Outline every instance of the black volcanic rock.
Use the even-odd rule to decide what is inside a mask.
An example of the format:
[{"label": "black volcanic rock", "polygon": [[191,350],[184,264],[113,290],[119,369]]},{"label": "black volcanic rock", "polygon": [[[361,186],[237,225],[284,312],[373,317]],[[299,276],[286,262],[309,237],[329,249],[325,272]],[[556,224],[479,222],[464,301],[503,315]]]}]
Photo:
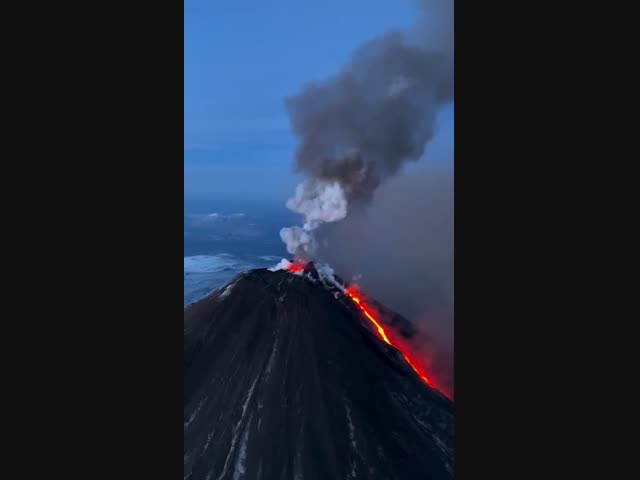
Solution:
[{"label": "black volcanic rock", "polygon": [[400,353],[379,339],[353,303],[336,289],[328,289],[321,282],[285,271],[254,270],[237,277],[228,285],[187,308],[184,321],[184,479],[199,480],[249,479],[253,480],[432,479],[453,479],[453,405],[449,400],[423,383],[406,363]]}]

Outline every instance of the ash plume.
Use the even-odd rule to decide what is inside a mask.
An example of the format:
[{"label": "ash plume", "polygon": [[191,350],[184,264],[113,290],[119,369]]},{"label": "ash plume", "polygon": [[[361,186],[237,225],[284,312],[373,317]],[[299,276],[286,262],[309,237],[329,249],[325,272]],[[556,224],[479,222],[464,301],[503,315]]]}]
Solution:
[{"label": "ash plume", "polygon": [[453,0],[424,0],[419,3],[421,10],[420,20],[413,30],[388,32],[366,43],[355,52],[350,62],[336,75],[323,82],[310,84],[298,95],[288,98],[286,102],[293,130],[300,140],[295,161],[296,171],[307,175],[307,180],[298,187],[295,197],[288,202],[287,207],[305,216],[304,226],[281,229],[281,236],[289,252],[300,257],[314,257],[319,249],[313,233],[321,224],[335,222],[346,218],[351,205],[369,202],[377,188],[388,178],[396,174],[407,162],[420,160],[434,132],[436,116],[441,107],[453,100]]}]

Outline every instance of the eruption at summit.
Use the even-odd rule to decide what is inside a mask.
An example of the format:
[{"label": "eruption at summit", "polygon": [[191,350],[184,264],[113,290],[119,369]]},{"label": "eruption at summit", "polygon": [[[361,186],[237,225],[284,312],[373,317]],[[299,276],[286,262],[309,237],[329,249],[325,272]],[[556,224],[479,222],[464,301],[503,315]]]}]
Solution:
[{"label": "eruption at summit", "polygon": [[[421,19],[410,31],[392,31],[366,42],[337,74],[321,82],[307,84],[298,94],[285,99],[292,130],[298,139],[294,170],[304,176],[285,206],[302,217],[298,225],[280,229],[291,259],[267,269],[255,269],[238,275],[231,282],[184,309],[184,480],[452,479],[454,475],[454,405],[451,375],[443,375],[441,365],[431,349],[431,336],[399,308],[407,296],[429,289],[434,297],[448,291],[446,282],[414,282],[414,266],[397,259],[401,255],[415,260],[414,251],[389,241],[390,238],[414,238],[410,229],[370,228],[376,222],[374,207],[381,203],[389,205],[385,219],[397,218],[400,211],[408,224],[417,224],[423,211],[413,191],[401,210],[396,195],[389,202],[388,191],[409,163],[422,159],[436,129],[437,112],[453,101],[453,0],[419,0]],[[368,272],[362,272],[361,265],[369,265],[369,272],[378,272],[379,284],[392,284],[401,300],[393,306],[364,279]],[[364,273],[359,281],[344,282],[326,262],[329,261],[342,275]],[[438,255],[436,266],[446,265],[449,257]],[[415,261],[419,269],[431,269],[432,264]],[[391,283],[387,271],[400,272]],[[378,243],[388,246],[370,255]]]}]

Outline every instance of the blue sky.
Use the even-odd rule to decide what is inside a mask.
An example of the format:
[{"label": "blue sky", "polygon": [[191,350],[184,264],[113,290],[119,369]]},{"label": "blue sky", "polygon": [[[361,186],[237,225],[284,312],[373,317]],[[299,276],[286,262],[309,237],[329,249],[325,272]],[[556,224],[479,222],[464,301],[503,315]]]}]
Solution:
[{"label": "blue sky", "polygon": [[[389,29],[410,27],[418,14],[413,0],[326,0],[322,2],[303,0],[185,0],[184,15],[184,149],[185,203],[189,197],[209,197],[217,199],[245,199],[249,201],[284,201],[292,192],[297,179],[291,172],[296,141],[290,130],[283,100],[288,95],[296,94],[307,82],[321,80],[336,73],[360,44]],[[438,133],[429,146],[423,164],[440,164],[450,162],[453,156],[453,107],[448,107],[441,113]]]}]

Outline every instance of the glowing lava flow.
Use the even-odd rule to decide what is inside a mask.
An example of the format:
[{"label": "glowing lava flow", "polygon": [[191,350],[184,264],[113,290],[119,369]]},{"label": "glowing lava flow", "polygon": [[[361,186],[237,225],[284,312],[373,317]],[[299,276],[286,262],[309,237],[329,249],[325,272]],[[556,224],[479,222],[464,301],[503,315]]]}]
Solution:
[{"label": "glowing lava flow", "polygon": [[[350,299],[357,305],[367,318],[369,320],[373,323],[381,339],[401,352],[407,362],[421,379],[428,385],[433,387],[433,383],[428,378],[422,367],[417,366],[415,362],[410,359],[408,355],[400,346],[395,344],[390,341],[384,329],[365,305],[364,302],[358,292],[357,287],[352,286],[344,290]],[[298,273],[305,270],[306,266],[307,265],[297,260],[288,264],[287,264],[285,268],[293,273]]]},{"label": "glowing lava flow", "polygon": [[426,384],[433,387],[432,383],[428,378],[423,370],[417,367],[414,362],[412,362],[406,353],[398,346],[393,344],[388,338],[384,329],[368,310],[360,297],[352,287],[349,287],[345,292],[356,304],[369,320],[374,324],[381,339],[398,350],[402,353],[406,361]]},{"label": "glowing lava flow", "polygon": [[386,335],[385,331],[381,326],[361,303],[360,298],[354,294],[349,290],[345,291],[349,297],[356,303],[363,312],[368,319],[375,325],[380,336],[386,343],[393,346]]}]

